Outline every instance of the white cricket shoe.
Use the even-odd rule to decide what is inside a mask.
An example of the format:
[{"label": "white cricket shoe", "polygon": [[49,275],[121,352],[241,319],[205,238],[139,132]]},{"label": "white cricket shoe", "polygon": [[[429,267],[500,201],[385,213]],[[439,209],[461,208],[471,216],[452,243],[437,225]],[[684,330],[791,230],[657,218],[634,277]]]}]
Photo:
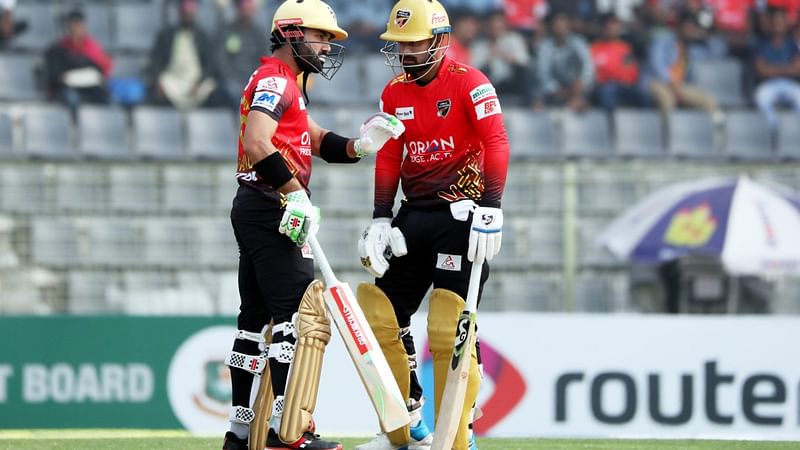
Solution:
[{"label": "white cricket shoe", "polygon": [[379,433],[372,441],[356,446],[354,450],[429,450],[433,440],[432,434],[423,420],[419,420],[415,426],[410,427],[410,441],[408,445],[396,446],[391,443],[386,433]]}]

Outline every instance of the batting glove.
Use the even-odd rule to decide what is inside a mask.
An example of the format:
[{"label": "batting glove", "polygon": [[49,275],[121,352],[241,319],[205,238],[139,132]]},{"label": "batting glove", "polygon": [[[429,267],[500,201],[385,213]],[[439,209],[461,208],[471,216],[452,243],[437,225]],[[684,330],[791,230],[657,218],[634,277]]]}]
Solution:
[{"label": "batting glove", "polygon": [[286,194],[287,201],[282,219],[279,226],[279,232],[288,236],[290,240],[299,246],[303,246],[309,238],[317,233],[319,227],[320,215],[319,208],[313,206],[304,190],[298,190]]},{"label": "batting glove", "polygon": [[405,130],[404,123],[391,114],[380,112],[369,117],[360,127],[360,137],[355,141],[354,146],[356,155],[358,158],[377,153],[385,144],[391,138],[396,139],[403,134]]},{"label": "batting glove", "polygon": [[503,217],[502,210],[498,208],[483,207],[479,207],[474,210],[469,238],[469,242],[467,256],[468,260],[472,262],[481,263],[485,260],[491,260],[500,251],[502,236]]},{"label": "batting glove", "polygon": [[401,231],[395,227],[391,227],[390,219],[386,218],[376,218],[372,224],[365,229],[358,243],[358,249],[361,263],[365,270],[377,278],[381,278],[389,267],[389,259],[393,256],[403,256],[407,254],[407,248],[405,239]]}]

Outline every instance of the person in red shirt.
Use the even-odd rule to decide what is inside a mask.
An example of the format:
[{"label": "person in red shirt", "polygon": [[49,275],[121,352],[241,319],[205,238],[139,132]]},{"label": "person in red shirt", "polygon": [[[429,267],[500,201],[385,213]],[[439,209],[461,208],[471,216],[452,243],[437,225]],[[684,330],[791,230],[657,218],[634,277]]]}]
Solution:
[{"label": "person in red shirt", "polygon": [[631,106],[643,106],[645,97],[638,83],[639,79],[639,68],[631,45],[620,38],[622,23],[612,12],[603,17],[603,29],[601,38],[593,43],[590,50],[595,68],[595,83],[594,94],[595,100],[598,105],[611,112],[620,104]]},{"label": "person in red shirt", "polygon": [[111,72],[112,66],[112,61],[100,44],[87,31],[83,13],[77,9],[68,13],[64,19],[64,36],[47,50],[45,57],[45,70],[49,94],[50,98],[61,101],[74,110],[83,102],[90,103],[108,103],[109,97],[105,82]]},{"label": "person in red shirt", "polygon": [[[332,163],[355,163],[361,157],[375,153],[389,138],[402,132],[402,124],[391,115],[380,113],[369,118],[364,125],[360,139],[349,139],[322,128],[309,116],[306,108],[305,81],[313,72],[330,80],[340,66],[343,47],[329,41],[346,39],[347,33],[339,27],[333,10],[321,0],[287,0],[275,11],[271,36],[273,56],[265,59],[249,79],[241,97],[237,174],[239,186],[231,211],[231,221],[239,249],[239,287],[241,304],[232,351],[225,363],[230,366],[232,393],[231,427],[225,436],[223,450],[244,450],[264,447],[261,422],[249,427],[257,415],[270,416],[265,445],[272,449],[341,450],[341,444],[322,440],[314,433],[313,414],[321,367],[313,362],[300,366],[293,364],[294,355],[302,349],[319,359],[327,341],[319,337],[331,331],[324,309],[320,282],[314,282],[313,256],[306,242],[318,229],[319,210],[311,204],[308,188],[312,155]],[[318,333],[299,339],[300,322],[313,324]],[[261,375],[268,364],[270,386],[261,390]],[[298,398],[311,399],[311,405],[298,405],[289,398],[293,391]],[[304,81],[302,91],[296,80],[302,73]],[[274,402],[268,403],[268,387],[274,396]],[[248,443],[252,431],[258,436]]]},{"label": "person in red shirt", "polygon": [[[448,56],[450,24],[447,12],[438,1],[399,0],[391,10],[386,31],[380,38],[388,42],[382,51],[396,75],[385,87],[381,96],[381,111],[394,115],[405,124],[405,134],[397,140],[388,141],[377,155],[376,164],[373,222],[364,232],[358,245],[363,267],[376,278],[375,284],[360,284],[357,295],[399,385],[407,400],[412,418],[411,426],[381,434],[373,441],[355,448],[359,450],[393,449],[430,444],[430,436],[414,435],[414,427],[419,425],[420,388],[412,371],[416,359],[409,331],[411,317],[418,309],[429,287],[433,286],[428,315],[428,336],[434,361],[435,407],[438,412],[454,340],[457,319],[465,305],[472,264],[483,264],[481,287],[488,277],[488,262],[499,252],[502,233],[501,201],[508,169],[509,146],[500,103],[494,87],[483,73]],[[459,450],[471,448],[469,426],[480,383],[477,349],[473,349],[465,405],[453,448]],[[396,215],[392,212],[399,183],[405,196]]]}]

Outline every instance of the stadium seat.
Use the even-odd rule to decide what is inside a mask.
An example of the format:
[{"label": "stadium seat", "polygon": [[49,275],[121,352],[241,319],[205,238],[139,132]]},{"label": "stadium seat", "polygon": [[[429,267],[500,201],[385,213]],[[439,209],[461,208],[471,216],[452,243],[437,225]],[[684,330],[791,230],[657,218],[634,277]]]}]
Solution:
[{"label": "stadium seat", "polygon": [[0,54],[0,100],[11,100],[15,101],[36,100],[41,99],[45,96],[37,90],[34,72],[39,57],[26,54]]},{"label": "stadium seat", "polygon": [[81,262],[87,266],[102,267],[122,267],[126,268],[142,264],[142,239],[138,224],[129,219],[118,217],[93,217],[76,219],[79,228],[85,244],[81,249]]},{"label": "stadium seat", "polygon": [[614,216],[609,216],[603,217],[582,217],[578,219],[577,227],[578,237],[578,258],[579,264],[583,266],[604,267],[618,267],[626,264],[610,253],[607,249],[597,246],[595,241],[597,237],[608,224],[613,220]]},{"label": "stadium seat", "polygon": [[34,219],[31,226],[32,262],[46,266],[61,267],[73,266],[79,259],[78,231],[72,222],[68,219],[56,219],[49,217]]},{"label": "stadium seat", "polygon": [[91,105],[82,105],[78,112],[78,126],[80,138],[80,150],[82,155],[91,158],[114,160],[123,160],[132,158],[133,156],[130,146],[129,127],[127,113],[122,108]]},{"label": "stadium seat", "polygon": [[637,198],[637,189],[638,173],[627,168],[615,168],[609,167],[601,171],[594,168],[580,172],[577,178],[578,192],[578,207],[581,212],[593,212],[616,213],[633,204]]},{"label": "stadium seat", "polygon": [[[106,51],[108,51],[113,48],[112,13],[112,7],[96,2],[88,4],[83,10],[85,14],[85,18],[87,30],[91,36],[97,40]],[[113,62],[116,64],[116,60]]]},{"label": "stadium seat", "polygon": [[148,51],[154,44],[157,32],[161,26],[161,13],[153,3],[147,2],[143,3],[129,2],[115,2],[113,12],[115,28],[115,37],[114,48],[118,50],[128,50],[141,52]]},{"label": "stadium seat", "polygon": [[186,116],[187,126],[187,150],[190,157],[208,160],[235,161],[238,151],[238,131],[233,115],[228,109],[201,109],[188,112]]},{"label": "stadium seat", "polygon": [[334,271],[360,268],[360,263],[357,248],[357,243],[362,231],[371,221],[367,215],[360,220],[355,220],[352,218],[340,218],[332,217],[330,218],[323,216],[325,225],[320,227],[318,235],[320,244]]},{"label": "stadium seat", "polygon": [[[522,271],[524,272],[508,272],[496,275],[500,280],[501,291],[494,296],[501,305],[502,311],[523,311],[554,312],[563,310],[563,277],[562,273]],[[482,300],[481,309],[486,305]]]},{"label": "stadium seat", "polygon": [[700,89],[714,96],[721,107],[740,107],[744,106],[746,102],[743,96],[742,81],[743,75],[741,63],[735,59],[723,59],[721,60],[702,60],[692,61],[692,71],[693,83]]},{"label": "stadium seat", "polygon": [[524,269],[534,266],[549,267],[561,266],[563,258],[563,227],[560,217],[547,216],[522,217],[509,217],[504,228],[504,241],[509,233],[509,239],[513,239],[514,245],[504,247],[497,257],[498,264]]},{"label": "stadium seat", "polygon": [[214,182],[212,168],[206,165],[193,164],[183,166],[169,165],[163,166],[162,171],[164,187],[163,195],[164,201],[164,209],[170,211],[186,212],[207,211],[214,209]]},{"label": "stadium seat", "polygon": [[625,300],[619,298],[619,289],[615,289],[615,284],[619,285],[619,277],[615,277],[607,273],[582,273],[577,277],[575,291],[576,311],[582,312],[603,313],[613,312],[617,307],[617,302],[621,303]]},{"label": "stadium seat", "polygon": [[569,157],[583,157],[606,158],[611,156],[611,147],[609,125],[607,115],[601,111],[590,111],[578,114],[566,110],[562,115],[562,152]]},{"label": "stadium seat", "polygon": [[502,200],[503,205],[514,205],[515,210],[521,212],[556,211],[562,210],[563,204],[563,187],[560,170],[552,168],[525,164],[514,164],[509,172]]},{"label": "stadium seat", "polygon": [[238,246],[234,234],[230,219],[226,218],[215,218],[211,219],[194,219],[193,224],[199,245],[198,252],[198,263],[202,265],[215,268],[234,269],[238,266]]},{"label": "stadium seat", "polygon": [[152,267],[183,267],[197,265],[197,247],[199,243],[195,235],[195,231],[190,222],[184,219],[156,218],[144,220],[143,227],[145,242],[144,251],[145,263]]},{"label": "stadium seat", "polygon": [[177,160],[185,158],[183,121],[181,115],[177,110],[170,108],[146,107],[142,106],[135,109],[133,113],[134,139],[134,147],[136,154],[146,159],[161,160]]},{"label": "stadium seat", "polygon": [[785,113],[780,115],[780,125],[778,137],[778,155],[781,159],[788,160],[800,160],[800,115],[792,113]]},{"label": "stadium seat", "polygon": [[727,157],[742,160],[759,160],[764,161],[769,160],[773,157],[772,146],[772,139],[769,126],[762,115],[754,111],[730,111],[726,114],[725,131],[725,140]]},{"label": "stadium seat", "polygon": [[20,153],[16,149],[14,143],[14,125],[12,117],[5,112],[0,112],[0,160],[17,159],[21,157]]},{"label": "stadium seat", "polygon": [[71,314],[100,314],[117,312],[116,308],[109,304],[108,299],[109,291],[119,286],[115,272],[99,270],[70,270],[67,275],[67,289],[68,295],[67,312]]},{"label": "stadium seat", "polygon": [[148,62],[148,57],[144,54],[115,53],[113,56],[112,77],[142,77]]},{"label": "stadium seat", "polygon": [[614,113],[615,146],[617,154],[621,156],[650,158],[651,157],[666,157],[666,152],[662,119],[660,114],[654,111],[642,110],[632,110],[618,109]]},{"label": "stadium seat", "polygon": [[232,201],[238,190],[238,183],[235,177],[235,166],[231,164],[224,164],[216,166],[213,170],[215,191],[214,192],[214,202],[216,210],[229,211],[232,206]]},{"label": "stadium seat", "polygon": [[111,209],[120,212],[151,212],[160,209],[160,177],[158,168],[151,165],[112,165],[109,170],[110,197]]},{"label": "stadium seat", "polygon": [[526,110],[514,108],[508,108],[503,112],[510,144],[510,156],[514,159],[556,159],[560,157],[554,129],[556,125],[549,113],[534,113]]},{"label": "stadium seat", "polygon": [[79,156],[74,143],[74,136],[72,119],[68,110],[63,106],[56,104],[37,104],[24,106],[23,118],[24,142],[23,149],[25,154],[31,157],[51,160],[56,159],[62,160],[69,159],[75,159]]},{"label": "stadium seat", "polygon": [[28,2],[22,1],[17,4],[13,12],[13,17],[15,21],[22,21],[27,22],[28,26],[27,30],[23,33],[11,40],[11,46],[15,49],[22,49],[37,52],[42,52],[55,41],[58,36],[57,31],[61,29],[57,15],[57,11],[51,4],[55,2]]},{"label": "stadium seat", "polygon": [[723,155],[717,149],[715,138],[715,128],[710,114],[705,112],[677,110],[671,113],[668,126],[669,132],[669,150],[671,155],[681,157],[705,159],[718,158]]},{"label": "stadium seat", "polygon": [[370,95],[369,101],[374,101],[377,106],[381,95],[385,87],[391,79],[395,76],[390,67],[386,66],[386,57],[381,54],[370,54],[363,57],[363,63],[365,78],[363,86],[364,91]]},{"label": "stadium seat", "polygon": [[56,205],[59,212],[81,212],[88,211],[107,212],[109,204],[109,198],[107,172],[105,168],[94,165],[78,165],[74,164],[66,165],[61,164],[56,169]]},{"label": "stadium seat", "polygon": [[366,97],[362,87],[362,70],[360,58],[350,55],[345,61],[332,79],[328,80],[319,76],[313,77],[313,81],[309,80],[308,90],[309,104],[315,108],[321,104],[336,106],[347,104],[370,103],[377,104],[379,93],[374,93],[374,103]]},{"label": "stadium seat", "polygon": [[43,165],[11,165],[0,168],[0,206],[3,210],[27,214],[34,213],[49,212],[54,209],[54,197],[48,173]]},{"label": "stadium seat", "polygon": [[312,177],[312,202],[326,212],[347,213],[358,213],[365,217],[369,217],[374,205],[374,164],[365,161],[355,165],[319,165],[315,167]]}]

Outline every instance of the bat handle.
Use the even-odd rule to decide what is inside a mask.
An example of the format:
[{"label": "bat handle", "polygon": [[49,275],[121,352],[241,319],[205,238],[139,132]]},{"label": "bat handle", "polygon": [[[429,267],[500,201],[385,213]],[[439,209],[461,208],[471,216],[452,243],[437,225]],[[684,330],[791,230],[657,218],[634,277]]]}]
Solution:
[{"label": "bat handle", "polygon": [[308,242],[310,245],[316,261],[322,273],[326,287],[328,288],[340,283],[336,277],[317,239],[316,235],[314,235],[309,238]]},{"label": "bat handle", "polygon": [[466,304],[466,311],[475,312],[477,308],[477,301],[480,288],[480,282],[482,273],[483,259],[479,262],[477,261],[473,262],[472,268],[470,274],[469,284],[467,293]]}]

